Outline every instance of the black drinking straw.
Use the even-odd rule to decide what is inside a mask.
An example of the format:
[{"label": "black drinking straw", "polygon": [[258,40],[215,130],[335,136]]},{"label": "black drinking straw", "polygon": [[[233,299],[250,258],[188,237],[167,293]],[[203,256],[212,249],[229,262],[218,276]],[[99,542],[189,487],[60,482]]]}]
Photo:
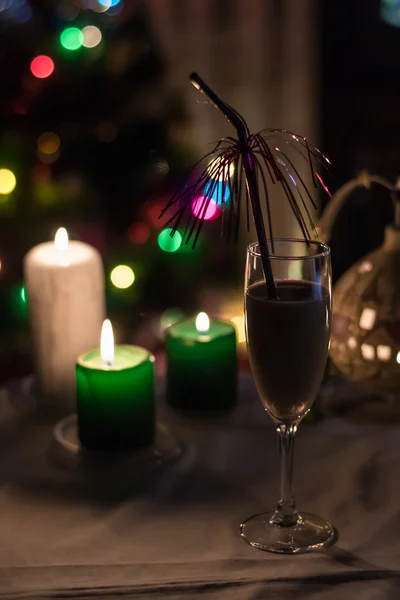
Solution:
[{"label": "black drinking straw", "polygon": [[265,278],[268,298],[278,299],[274,280],[265,228],[262,213],[258,187],[256,171],[248,149],[248,132],[245,123],[236,112],[222,101],[210,88],[197,73],[192,73],[189,78],[192,84],[200,91],[205,94],[218,110],[220,110],[236,130],[241,150],[242,162],[245,173],[247,187],[252,207],[253,214],[259,245],[261,260]]}]

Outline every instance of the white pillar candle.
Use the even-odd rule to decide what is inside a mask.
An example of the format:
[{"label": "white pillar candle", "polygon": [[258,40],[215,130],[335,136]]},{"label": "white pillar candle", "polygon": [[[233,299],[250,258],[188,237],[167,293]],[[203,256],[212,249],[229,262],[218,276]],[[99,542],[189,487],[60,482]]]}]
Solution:
[{"label": "white pillar candle", "polygon": [[75,365],[78,355],[98,346],[98,337],[105,314],[104,275],[101,257],[97,250],[91,246],[78,241],[69,241],[67,231],[63,227],[57,231],[54,242],[42,243],[31,249],[24,258],[24,272],[35,354],[36,370],[38,389],[38,401],[44,408],[60,412],[75,411]]}]

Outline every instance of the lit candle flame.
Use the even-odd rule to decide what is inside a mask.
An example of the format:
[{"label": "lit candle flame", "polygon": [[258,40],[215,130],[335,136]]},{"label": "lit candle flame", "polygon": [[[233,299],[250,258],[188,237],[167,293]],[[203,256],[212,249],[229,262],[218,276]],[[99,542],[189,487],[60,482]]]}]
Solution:
[{"label": "lit candle flame", "polygon": [[101,357],[105,365],[112,366],[114,359],[114,338],[112,325],[110,320],[106,319],[103,323],[101,332],[100,349]]},{"label": "lit candle flame", "polygon": [[197,331],[201,333],[205,333],[208,332],[209,328],[210,322],[208,315],[204,312],[200,312],[197,317],[196,320],[196,327]]},{"label": "lit candle flame", "polygon": [[67,230],[63,227],[62,227],[57,230],[54,241],[55,246],[58,251],[63,252],[67,250],[68,248],[69,239],[68,238],[68,234]]}]

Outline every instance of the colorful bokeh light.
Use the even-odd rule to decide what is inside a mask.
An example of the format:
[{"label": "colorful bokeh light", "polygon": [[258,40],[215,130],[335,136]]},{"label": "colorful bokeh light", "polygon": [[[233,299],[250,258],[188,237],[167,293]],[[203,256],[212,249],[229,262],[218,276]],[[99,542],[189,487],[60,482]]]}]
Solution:
[{"label": "colorful bokeh light", "polygon": [[13,5],[10,12],[10,18],[13,23],[19,24],[23,24],[28,22],[32,16],[32,9],[28,3],[24,0],[19,0],[19,3],[14,0]]},{"label": "colorful bokeh light", "polygon": [[216,203],[221,205],[229,200],[230,196],[230,187],[222,182],[211,181],[204,187],[204,195],[209,195]]},{"label": "colorful bokeh light", "polygon": [[380,14],[383,21],[384,21],[388,24],[396,27],[400,27],[400,0],[381,0]]},{"label": "colorful bokeh light", "polygon": [[56,133],[50,132],[45,132],[39,136],[37,144],[38,150],[42,153],[46,155],[52,155],[57,152],[60,146],[60,139]]},{"label": "colorful bokeh light", "polygon": [[225,159],[218,157],[211,160],[208,165],[207,172],[210,178],[215,180],[222,181],[226,180],[228,177],[232,177],[235,171],[235,167],[233,163],[231,163],[223,168],[221,162]]},{"label": "colorful bokeh light", "polygon": [[24,285],[19,283],[11,286],[10,301],[10,307],[13,315],[19,320],[25,320],[28,315],[28,299],[26,289]]},{"label": "colorful bokeh light", "polygon": [[129,227],[128,234],[129,240],[134,244],[143,244],[149,240],[150,234],[150,228],[146,223],[142,222],[138,222],[133,224]]},{"label": "colorful bokeh light", "polygon": [[111,6],[111,0],[103,0],[104,4],[100,3],[100,0],[94,0],[94,5],[92,6],[92,10],[97,13],[103,13],[107,11]]},{"label": "colorful bokeh light", "polygon": [[127,289],[132,285],[135,280],[135,275],[133,271],[129,266],[125,265],[118,265],[111,271],[110,278],[112,283],[116,288],[121,289]]},{"label": "colorful bokeh light", "polygon": [[123,0],[118,0],[120,1],[112,6],[111,6],[106,10],[105,15],[109,17],[113,17],[116,16],[122,12],[123,8]]},{"label": "colorful bokeh light", "polygon": [[[201,196],[193,201],[192,206],[192,211],[194,215],[198,218],[204,218],[204,220],[211,220],[217,218],[219,215],[220,210],[215,200],[211,199],[208,200],[205,196]],[[204,213],[204,206],[208,206],[207,207]]]},{"label": "colorful bokeh light", "polygon": [[49,56],[45,55],[37,55],[31,62],[30,69],[32,74],[39,79],[43,79],[49,77],[53,73],[54,69],[54,62]]},{"label": "colorful bokeh light", "polygon": [[182,241],[182,235],[177,230],[172,238],[171,235],[174,229],[168,228],[160,232],[158,239],[158,244],[161,249],[166,252],[172,253],[177,251],[181,247]]},{"label": "colorful bokeh light", "polygon": [[14,174],[11,170],[7,169],[0,169],[0,194],[9,194],[15,189],[16,185],[16,178]]},{"label": "colorful bokeh light", "polygon": [[107,8],[113,7],[119,4],[121,0],[98,0],[98,3],[103,6]]},{"label": "colorful bokeh light", "polygon": [[84,40],[84,36],[81,30],[75,27],[70,27],[63,30],[60,36],[60,42],[63,47],[67,50],[74,51],[79,49],[83,44]]},{"label": "colorful bokeh light", "polygon": [[160,218],[161,212],[165,206],[166,201],[151,201],[150,203],[146,203],[144,207],[144,215],[146,219],[152,228],[157,229],[162,229],[163,225],[167,219],[167,214]]},{"label": "colorful bokeh light", "polygon": [[87,48],[94,48],[100,43],[102,39],[102,35],[100,30],[96,26],[88,25],[82,29],[83,39],[83,46]]}]

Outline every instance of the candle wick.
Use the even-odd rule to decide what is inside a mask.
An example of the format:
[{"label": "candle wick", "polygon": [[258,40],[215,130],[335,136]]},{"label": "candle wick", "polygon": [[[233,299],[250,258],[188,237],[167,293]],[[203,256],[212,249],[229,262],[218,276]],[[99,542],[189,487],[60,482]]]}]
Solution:
[{"label": "candle wick", "polygon": [[109,360],[105,361],[106,366],[111,367],[112,367],[113,364],[112,361],[107,361]]}]

